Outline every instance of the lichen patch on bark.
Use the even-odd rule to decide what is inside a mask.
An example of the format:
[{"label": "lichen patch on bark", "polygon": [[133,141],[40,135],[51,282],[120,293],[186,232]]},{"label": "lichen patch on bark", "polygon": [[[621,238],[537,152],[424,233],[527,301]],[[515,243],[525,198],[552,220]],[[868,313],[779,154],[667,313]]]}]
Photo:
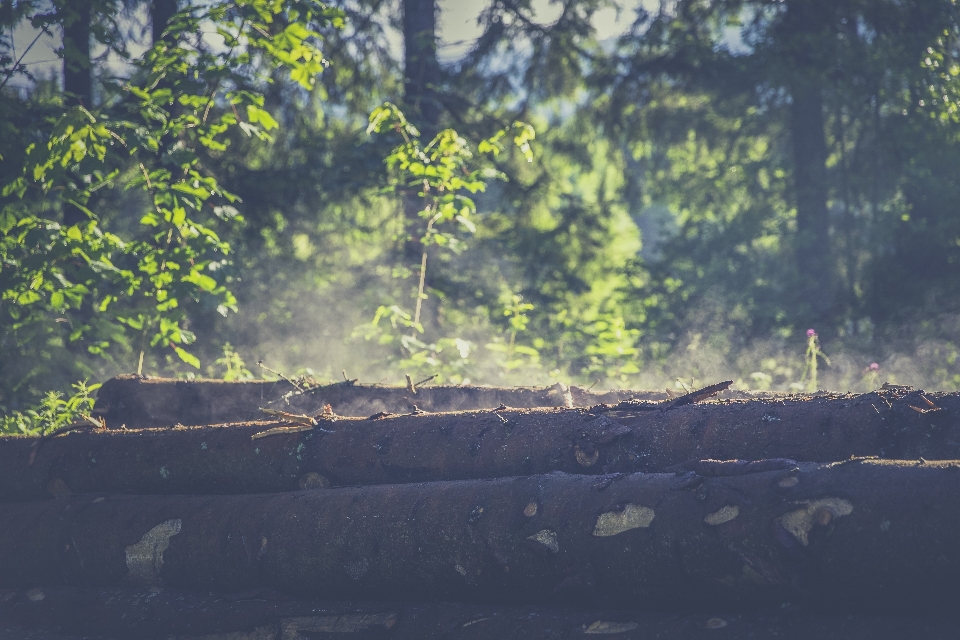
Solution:
[{"label": "lichen patch on bark", "polygon": [[603,513],[598,518],[593,533],[596,537],[609,537],[632,529],[649,527],[655,516],[653,509],[634,504],[627,504],[622,511],[614,511]]},{"label": "lichen patch on bark", "polygon": [[815,524],[823,526],[829,524],[833,519],[850,514],[853,510],[853,504],[842,498],[829,497],[813,501],[805,501],[802,508],[792,511],[778,518],[777,522],[804,546],[809,545],[809,533]]},{"label": "lichen patch on bark", "polygon": [[139,585],[147,585],[159,583],[160,574],[163,564],[163,553],[168,548],[170,538],[180,532],[183,522],[179,519],[170,519],[154,527],[145,534],[138,543],[126,547],[125,551],[128,574],[128,578],[131,583]]}]

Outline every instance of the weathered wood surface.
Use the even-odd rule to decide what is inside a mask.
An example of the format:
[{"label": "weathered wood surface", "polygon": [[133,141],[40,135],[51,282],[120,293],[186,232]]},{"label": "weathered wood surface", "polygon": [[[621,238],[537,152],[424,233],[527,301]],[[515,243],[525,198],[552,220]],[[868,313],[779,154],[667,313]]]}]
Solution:
[{"label": "weathered wood surface", "polygon": [[[953,640],[960,635],[960,617],[880,617],[812,614],[792,607],[751,614],[704,613],[682,615],[661,613],[519,607],[441,603],[350,603],[310,600],[293,600],[266,590],[232,594],[195,593],[171,589],[95,589],[46,588],[11,593],[0,605],[0,619],[21,625],[16,629],[0,624],[0,640],[78,640],[84,638],[155,640],[289,640],[391,638],[398,640],[498,640],[520,638],[562,640],[605,635],[622,640],[674,640],[772,638],[791,640],[902,640],[909,637],[930,640]],[[39,628],[57,629],[44,634]]]},{"label": "weathered wood surface", "polygon": [[591,476],[561,474],[489,480],[377,486],[254,496],[78,496],[44,502],[0,504],[0,588],[153,584],[196,590],[231,591],[268,587],[303,596],[376,599],[444,599],[463,602],[597,607],[674,611],[757,611],[790,602],[834,613],[951,612],[960,594],[960,467],[956,463],[851,461],[735,476],[704,477],[693,471],[682,474],[633,474],[603,482]]},{"label": "weathered wood surface", "polygon": [[[0,500],[21,500],[95,491],[154,494],[171,493],[219,494],[279,492],[315,487],[486,478],[562,471],[587,474],[660,471],[691,459],[759,459],[776,458],[826,462],[861,456],[908,459],[960,459],[960,395],[916,392],[869,393],[798,400],[720,401],[673,407],[614,411],[602,406],[590,410],[537,409],[394,416],[371,420],[348,418],[320,421],[320,429],[251,438],[278,426],[266,423],[227,426],[126,431],[79,431],[48,439],[37,449],[35,438],[0,438]],[[939,409],[930,412],[924,397]]]},{"label": "weathered wood surface", "polygon": [[[342,416],[365,417],[378,413],[408,413],[416,407],[423,411],[440,412],[492,409],[502,406],[515,408],[592,406],[601,403],[614,403],[631,398],[654,401],[670,399],[665,391],[613,391],[597,392],[561,384],[545,387],[422,386],[411,392],[407,387],[374,385],[345,382],[299,390],[287,381],[255,381],[181,380],[122,375],[105,382],[97,394],[95,414],[105,419],[108,429],[124,426],[131,429],[179,425],[194,426],[261,419],[260,408],[264,407],[312,415],[320,414],[328,403],[335,413]],[[721,398],[750,398],[776,395],[734,391],[723,391]]]},{"label": "weathered wood surface", "polygon": [[105,420],[109,428],[141,428],[171,426],[178,424],[192,426],[262,419],[260,408],[264,407],[309,414],[319,414],[328,403],[338,415],[364,417],[380,412],[410,412],[414,406],[430,412],[496,408],[501,405],[520,408],[573,406],[571,391],[563,385],[541,388],[501,388],[470,386],[421,387],[413,394],[405,387],[339,383],[309,389],[301,393],[287,381],[244,381],[228,382],[212,380],[189,381],[126,375],[107,380],[99,391],[94,412]]}]

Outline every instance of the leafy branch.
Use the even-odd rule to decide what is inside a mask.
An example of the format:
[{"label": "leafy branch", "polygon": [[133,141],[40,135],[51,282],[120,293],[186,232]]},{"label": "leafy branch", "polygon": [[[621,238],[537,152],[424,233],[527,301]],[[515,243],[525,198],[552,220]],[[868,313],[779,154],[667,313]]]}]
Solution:
[{"label": "leafy branch", "polygon": [[[342,13],[312,0],[230,0],[188,7],[173,16],[165,35],[137,61],[131,78],[107,83],[100,108],[71,107],[51,124],[46,142],[30,145],[21,175],[3,187],[0,214],[0,312],[11,315],[15,329],[45,323],[50,313],[65,315],[82,310],[149,339],[150,347],[170,348],[179,359],[198,369],[201,361],[185,348],[196,339],[186,328],[185,302],[212,299],[223,316],[237,307],[223,275],[231,251],[214,226],[240,222],[237,196],[226,190],[204,166],[203,157],[227,152],[234,130],[267,142],[278,123],[265,107],[261,87],[271,79],[261,70],[286,69],[290,79],[309,91],[326,63],[320,45],[320,27],[342,24]],[[143,191],[148,203],[133,234],[111,231],[110,218],[97,211],[97,191],[116,187]],[[204,34],[212,25],[225,47],[204,46]],[[83,339],[90,325],[79,321],[69,336],[71,342]],[[108,343],[88,344],[88,352],[102,351]],[[68,213],[80,212],[77,222]]]}]

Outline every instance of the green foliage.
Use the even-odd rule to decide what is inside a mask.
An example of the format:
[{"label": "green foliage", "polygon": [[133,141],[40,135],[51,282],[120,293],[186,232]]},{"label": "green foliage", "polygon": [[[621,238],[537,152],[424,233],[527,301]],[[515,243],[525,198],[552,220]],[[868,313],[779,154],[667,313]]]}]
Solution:
[{"label": "green foliage", "polygon": [[504,373],[508,373],[521,367],[536,368],[539,364],[539,352],[534,347],[517,344],[517,335],[526,331],[530,319],[528,313],[535,308],[533,304],[523,302],[523,296],[508,291],[501,297],[502,315],[508,322],[507,333],[508,337],[505,342],[501,340],[488,343],[485,347],[492,352],[502,354],[502,358],[498,359],[497,363]]},{"label": "green foliage", "polygon": [[814,392],[818,390],[818,363],[821,358],[829,367],[830,359],[820,350],[819,337],[814,329],[807,329],[807,344],[804,359],[805,365],[799,383],[794,383],[796,387],[802,389],[804,382],[806,382],[806,392]]},{"label": "green foliage", "polygon": [[[942,0],[794,3],[691,0],[645,6],[622,22],[634,25],[617,42],[598,42],[593,30],[595,12],[616,4],[600,0],[564,1],[560,18],[545,21],[531,2],[491,2],[480,13],[481,36],[468,53],[428,80],[444,111],[424,138],[410,120],[422,109],[405,102],[402,60],[393,56],[398,5],[377,0],[348,0],[337,14],[310,2],[191,2],[170,25],[168,39],[139,59],[129,77],[112,80],[109,67],[95,60],[99,102],[67,111],[55,86],[40,80],[27,98],[1,91],[0,183],[11,186],[0,214],[3,350],[0,403],[13,408],[48,389],[133,369],[142,350],[148,371],[246,377],[240,354],[257,353],[285,372],[314,366],[317,378],[340,379],[340,370],[377,381],[441,373],[445,382],[536,383],[562,379],[624,388],[733,377],[741,388],[782,389],[824,386],[864,389],[911,375],[945,388],[960,388],[959,326],[960,196],[954,173],[959,160],[960,8]],[[825,239],[811,262],[799,229],[796,142],[824,138]],[[94,38],[114,53],[126,48],[116,2],[96,1]],[[799,81],[816,84],[822,124],[797,122],[793,108]],[[33,17],[57,33],[60,17],[14,2],[15,21]],[[789,7],[816,6],[816,30],[790,20]],[[830,365],[801,337],[808,326],[818,327]],[[203,46],[201,23],[222,31],[223,47]],[[7,45],[4,77],[23,75]],[[810,286],[812,272],[828,275]]]},{"label": "green foliage", "polygon": [[64,399],[62,392],[49,391],[36,407],[0,417],[0,434],[41,435],[68,426],[81,420],[96,424],[90,416],[95,400],[90,394],[100,388],[100,384],[87,385],[84,381],[73,385],[74,392]]},{"label": "green foliage", "polygon": [[[264,106],[264,87],[269,78],[260,69],[284,69],[302,89],[311,90],[324,65],[318,28],[341,23],[341,13],[310,0],[233,0],[187,6],[173,17],[164,37],[135,62],[129,79],[105,80],[99,107],[72,106],[53,117],[38,133],[44,140],[27,146],[22,172],[3,187],[0,214],[0,308],[17,350],[27,359],[39,336],[57,340],[54,317],[71,327],[65,342],[101,355],[119,340],[161,354],[165,351],[197,370],[201,360],[189,349],[196,335],[186,328],[190,305],[214,307],[221,316],[236,310],[236,298],[228,289],[229,246],[216,230],[242,222],[235,197],[206,166],[206,158],[227,152],[234,129],[266,143],[279,124]],[[138,212],[112,215],[103,192],[139,191]],[[223,46],[209,47],[206,42],[211,30],[223,41]],[[19,73],[15,63],[7,59],[6,77]]]},{"label": "green foliage", "polygon": [[[422,301],[427,299],[426,284],[428,251],[431,247],[455,253],[463,251],[463,243],[455,232],[446,230],[448,223],[457,223],[460,230],[473,234],[478,230],[472,219],[478,210],[472,195],[485,191],[490,180],[504,180],[506,175],[477,159],[469,143],[453,129],[442,130],[427,144],[423,146],[419,130],[410,123],[396,104],[386,103],[371,112],[367,133],[391,133],[399,134],[400,141],[384,159],[391,176],[388,190],[401,196],[400,203],[413,203],[416,219],[406,219],[400,238],[415,243],[422,253],[412,314],[396,304],[380,306],[369,326],[358,327],[354,334],[395,348],[394,357],[402,371],[437,374],[439,381],[462,382],[469,379],[471,368],[470,355],[475,345],[461,337],[444,337],[428,343],[419,338],[425,331],[421,318]],[[526,161],[533,162],[531,142],[535,137],[534,128],[528,124],[515,121],[510,127],[502,129],[477,144],[477,154],[495,157],[504,151],[503,140],[509,136]],[[526,320],[522,313],[530,305],[521,305],[512,317],[508,361],[516,350],[514,343],[517,331],[523,330]],[[392,270],[394,277],[403,281],[415,273],[397,264]],[[386,326],[380,324],[382,320],[389,320]]]},{"label": "green foliage", "polygon": [[223,355],[214,362],[215,369],[222,369],[222,374],[212,376],[219,377],[226,381],[247,380],[255,378],[252,372],[247,368],[246,364],[241,356],[228,341],[223,344]]}]

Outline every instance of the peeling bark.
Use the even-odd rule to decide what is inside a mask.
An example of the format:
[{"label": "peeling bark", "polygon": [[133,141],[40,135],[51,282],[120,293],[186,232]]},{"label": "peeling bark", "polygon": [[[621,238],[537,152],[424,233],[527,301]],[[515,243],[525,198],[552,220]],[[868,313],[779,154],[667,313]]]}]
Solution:
[{"label": "peeling bark", "polygon": [[[119,586],[141,581],[140,558],[131,567],[130,552],[161,528],[166,542],[153,547],[156,586],[227,592],[267,587],[302,596],[396,600],[437,599],[466,602],[623,608],[668,611],[761,611],[789,602],[822,612],[902,614],[949,611],[960,595],[960,468],[956,463],[851,461],[733,476],[705,477],[695,474],[630,474],[602,488],[589,476],[560,474],[491,480],[378,486],[251,496],[79,496],[44,502],[0,505],[0,571],[0,587]],[[735,505],[738,514],[711,522],[705,519]]]}]

